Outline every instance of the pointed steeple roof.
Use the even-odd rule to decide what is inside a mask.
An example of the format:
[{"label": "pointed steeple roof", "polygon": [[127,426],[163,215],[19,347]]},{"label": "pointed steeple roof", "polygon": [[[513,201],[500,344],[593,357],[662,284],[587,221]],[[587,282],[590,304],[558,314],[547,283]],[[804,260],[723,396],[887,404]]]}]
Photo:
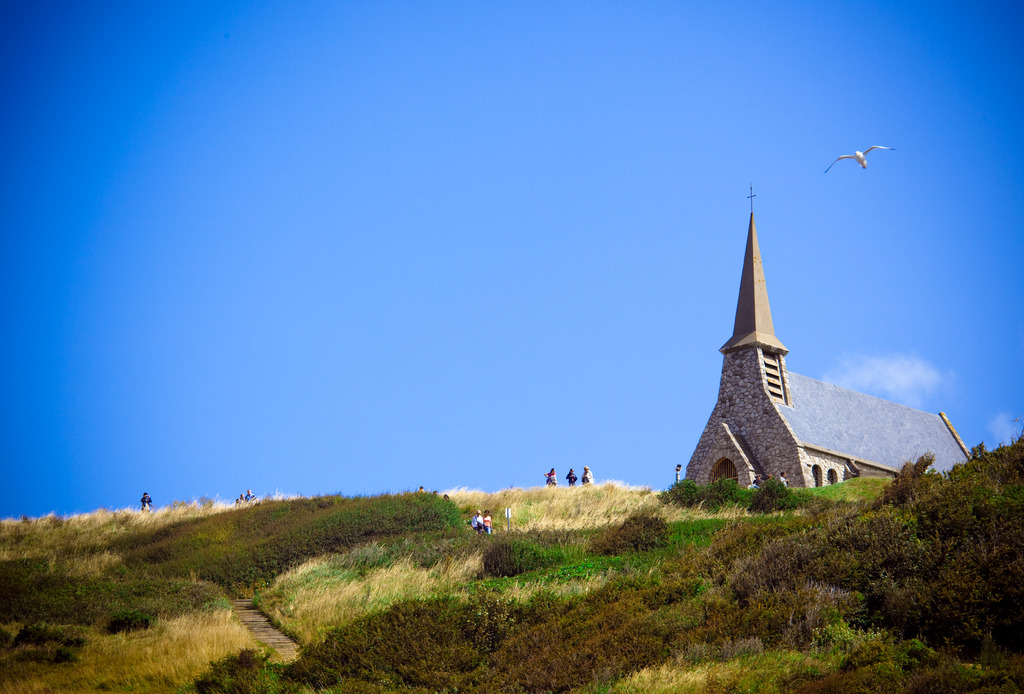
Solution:
[{"label": "pointed steeple roof", "polygon": [[760,346],[768,350],[786,355],[788,351],[775,336],[771,316],[766,286],[754,221],[753,213],[751,213],[743,268],[735,320],[733,337],[719,349],[723,353],[730,352],[749,347]]}]

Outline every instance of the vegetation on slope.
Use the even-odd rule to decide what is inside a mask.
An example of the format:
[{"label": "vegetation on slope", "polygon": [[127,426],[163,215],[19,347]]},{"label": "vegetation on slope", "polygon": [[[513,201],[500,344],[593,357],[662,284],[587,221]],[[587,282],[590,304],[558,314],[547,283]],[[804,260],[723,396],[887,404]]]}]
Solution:
[{"label": "vegetation on slope", "polygon": [[[944,476],[927,471],[927,458],[905,468],[897,481],[855,480],[816,490],[776,490],[759,494],[736,488],[678,486],[663,494],[608,485],[579,489],[506,490],[493,495],[453,489],[450,502],[428,493],[351,500],[327,496],[143,523],[111,516],[84,529],[59,519],[1,525],[0,570],[23,578],[0,587],[0,601],[38,605],[0,630],[0,692],[52,688],[68,691],[130,687],[146,691],[171,691],[199,673],[197,660],[162,674],[143,657],[137,679],[101,680],[103,661],[152,648],[180,620],[225,615],[223,595],[256,589],[256,603],[304,644],[300,659],[285,666],[238,639],[202,652],[215,661],[185,689],[198,692],[573,691],[939,692],[1016,691],[1024,684],[1024,535],[1024,445],[1020,441],[993,451],[977,450],[970,461]],[[124,605],[106,596],[104,585],[155,592],[148,611],[158,618],[150,628],[109,634],[113,613]],[[16,636],[44,619],[63,623],[61,637],[35,646]],[[55,605],[76,591],[93,595],[91,618],[73,618]],[[464,523],[476,508],[489,508],[497,523],[494,536],[476,535]],[[187,583],[203,595],[175,604],[172,585]],[[499,521],[506,504],[514,509],[511,533]],[[45,589],[28,600],[33,581]]]},{"label": "vegetation on slope", "polygon": [[[363,499],[328,497],[266,502],[252,506],[217,508],[210,504],[179,505],[153,513],[103,511],[83,516],[0,522],[0,613],[7,622],[0,624],[0,691],[50,690],[87,691],[128,686],[147,691],[174,691],[214,659],[258,644],[231,615],[226,594],[268,585],[280,572],[315,556],[389,536],[452,528],[460,519],[458,508],[434,495],[407,494]],[[17,635],[32,634],[62,634],[35,645]],[[164,663],[157,655],[162,651],[177,661]],[[168,645],[168,639],[184,639],[189,643]],[[190,624],[197,632],[183,637]]]},{"label": "vegetation on slope", "polygon": [[[1024,620],[1023,586],[1024,446],[1020,444],[982,453],[947,476],[927,472],[928,458],[907,467],[876,501],[833,503],[810,491],[804,512],[741,517],[715,533],[708,548],[669,542],[671,525],[663,525],[658,542],[617,546],[630,563],[607,571],[604,581],[574,595],[540,590],[526,596],[512,596],[507,588],[552,575],[581,559],[596,558],[608,537],[636,535],[636,527],[660,527],[654,518],[624,522],[601,531],[569,533],[546,547],[541,537],[516,539],[525,571],[496,571],[512,578],[478,577],[489,589],[400,601],[335,628],[291,665],[260,667],[261,688],[282,691],[594,691],[658,690],[660,677],[683,689],[674,673],[702,671],[691,691],[728,689],[741,683],[755,691],[1014,691],[1024,684],[1024,661],[1020,654]],[[509,541],[484,537],[484,553]],[[763,674],[757,680],[743,674],[749,663]]]}]

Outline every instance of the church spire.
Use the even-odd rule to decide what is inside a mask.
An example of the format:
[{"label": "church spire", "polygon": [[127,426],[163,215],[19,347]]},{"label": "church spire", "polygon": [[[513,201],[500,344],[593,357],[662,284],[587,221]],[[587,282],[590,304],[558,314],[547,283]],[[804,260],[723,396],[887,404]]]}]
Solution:
[{"label": "church spire", "polygon": [[726,353],[749,347],[760,346],[769,351],[784,355],[789,352],[776,337],[774,333],[764,275],[754,221],[753,213],[751,213],[743,269],[737,306],[733,336],[719,351]]}]

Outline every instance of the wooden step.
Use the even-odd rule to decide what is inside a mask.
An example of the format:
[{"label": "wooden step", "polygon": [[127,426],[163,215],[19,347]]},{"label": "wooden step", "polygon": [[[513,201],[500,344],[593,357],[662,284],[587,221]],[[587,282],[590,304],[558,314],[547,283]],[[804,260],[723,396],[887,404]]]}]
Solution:
[{"label": "wooden step", "polygon": [[258,640],[276,651],[283,661],[291,661],[298,657],[298,644],[272,625],[265,616],[258,612],[252,604],[251,599],[237,599],[232,601],[233,609],[240,620]]}]

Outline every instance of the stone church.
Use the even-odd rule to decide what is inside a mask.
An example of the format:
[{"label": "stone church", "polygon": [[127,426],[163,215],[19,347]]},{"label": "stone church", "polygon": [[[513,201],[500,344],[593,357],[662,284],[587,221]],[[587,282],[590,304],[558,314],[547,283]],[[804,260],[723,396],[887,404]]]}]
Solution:
[{"label": "stone church", "polygon": [[751,213],[733,335],[721,348],[723,365],[717,402],[686,469],[686,477],[702,485],[727,477],[746,487],[757,475],[778,477],[784,474],[791,487],[825,486],[858,476],[894,476],[904,463],[929,452],[935,456],[936,466],[944,468],[967,459],[968,451],[944,413],[931,414],[787,371],[787,349],[774,333],[753,215]]}]

